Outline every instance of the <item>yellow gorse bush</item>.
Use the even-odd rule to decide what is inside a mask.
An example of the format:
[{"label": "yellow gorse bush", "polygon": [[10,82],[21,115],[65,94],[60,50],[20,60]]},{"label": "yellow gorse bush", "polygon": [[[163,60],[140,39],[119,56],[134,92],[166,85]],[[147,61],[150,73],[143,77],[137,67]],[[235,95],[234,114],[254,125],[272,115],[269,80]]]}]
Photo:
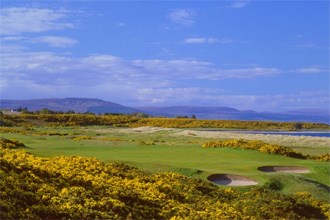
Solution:
[{"label": "yellow gorse bush", "polygon": [[21,129],[16,128],[4,127],[0,127],[0,133],[13,133],[26,135],[41,136],[66,136],[69,134],[67,133],[63,133],[51,131],[37,131],[32,128],[19,128]]},{"label": "yellow gorse bush", "polygon": [[71,139],[73,140],[77,140],[75,141],[84,140],[91,140],[96,139],[90,136],[78,136],[73,138]]},{"label": "yellow gorse bush", "polygon": [[[56,126],[101,125],[107,125],[125,127],[140,127],[147,126],[171,128],[206,128],[243,129],[266,130],[274,130],[278,129],[285,130],[297,130],[297,122],[283,122],[261,121],[250,121],[228,120],[199,120],[193,119],[171,118],[141,118],[129,115],[99,115],[77,114],[19,114],[17,115],[2,115],[0,119],[0,125],[4,126],[21,125],[27,126],[40,125]],[[330,129],[330,126],[326,124],[316,123],[299,123],[301,129]],[[11,121],[11,123],[1,123],[1,120]]]},{"label": "yellow gorse bush", "polygon": [[311,157],[316,160],[323,161],[330,161],[330,154],[328,153],[326,154],[324,154]]},{"label": "yellow gorse bush", "polygon": [[129,123],[132,123],[138,120],[138,118],[133,116],[125,115],[99,115],[77,114],[20,114],[18,115],[5,115],[1,116],[9,120],[10,119],[15,122],[16,125],[32,126],[35,125],[59,126],[78,126],[97,125],[101,125],[124,126],[128,126]]},{"label": "yellow gorse bush", "polygon": [[83,140],[92,140],[107,141],[123,141],[122,139],[115,137],[93,137],[84,135],[82,136],[73,137],[72,140],[78,141]]},{"label": "yellow gorse bush", "polygon": [[3,148],[15,149],[16,148],[26,147],[22,142],[12,139],[10,139],[0,138],[0,146]]},{"label": "yellow gorse bush", "polygon": [[275,154],[290,157],[302,159],[313,159],[323,161],[330,161],[330,155],[328,154],[321,155],[317,156],[305,155],[301,153],[297,152],[290,148],[278,145],[272,144],[271,144],[258,140],[230,139],[228,140],[224,140],[210,141],[203,144],[202,147],[206,148],[210,148],[225,147],[241,149],[256,150],[262,153]]},{"label": "yellow gorse bush", "polygon": [[259,140],[249,140],[237,139],[239,140],[233,139],[229,139],[231,140],[225,140],[211,141],[206,143],[201,146],[205,148],[216,147],[222,147],[239,148],[252,150],[256,150],[263,153],[268,153],[277,154],[290,157],[305,159],[307,157],[306,156],[297,152],[296,152],[290,148],[272,144],[269,144]]},{"label": "yellow gorse bush", "polygon": [[[176,128],[209,128],[240,129],[268,130],[274,130],[278,129],[285,130],[295,130],[297,123],[293,122],[282,122],[260,121],[250,121],[228,120],[198,120],[194,119],[162,118],[143,118],[128,124],[131,127],[136,127],[151,126],[155,127]],[[300,123],[303,129],[329,129],[330,127],[329,125],[317,123]]]},{"label": "yellow gorse bush", "polygon": [[210,183],[197,179],[191,179],[173,172],[154,174],[149,174],[120,163],[104,163],[94,158],[86,158],[77,156],[65,157],[43,158],[34,156],[22,150],[15,150],[7,148],[3,143],[12,142],[5,139],[1,142],[0,153],[0,219],[136,219],[301,219],[305,218],[322,219],[327,219],[327,203],[315,200],[303,194],[290,196],[277,193],[261,187],[256,187],[243,193],[232,188],[220,188]]}]

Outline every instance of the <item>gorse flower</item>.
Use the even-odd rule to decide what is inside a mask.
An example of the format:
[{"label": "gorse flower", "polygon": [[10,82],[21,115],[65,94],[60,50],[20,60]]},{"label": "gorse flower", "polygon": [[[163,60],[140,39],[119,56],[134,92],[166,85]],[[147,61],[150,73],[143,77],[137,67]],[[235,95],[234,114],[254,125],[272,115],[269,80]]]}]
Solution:
[{"label": "gorse flower", "polygon": [[258,140],[229,139],[230,140],[224,140],[210,141],[203,144],[202,147],[206,148],[210,148],[225,147],[241,149],[256,150],[262,153],[275,154],[290,157],[302,159],[313,159],[323,161],[330,161],[330,154],[326,154],[317,156],[305,155],[301,153],[297,152],[290,148],[278,145],[272,144],[271,144]]}]

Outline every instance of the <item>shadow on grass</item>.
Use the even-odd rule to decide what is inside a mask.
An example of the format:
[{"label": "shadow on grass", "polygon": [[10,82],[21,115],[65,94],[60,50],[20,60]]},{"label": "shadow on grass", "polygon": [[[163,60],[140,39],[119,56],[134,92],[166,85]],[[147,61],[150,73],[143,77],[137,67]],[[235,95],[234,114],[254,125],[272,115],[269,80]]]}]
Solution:
[{"label": "shadow on grass", "polygon": [[329,193],[330,191],[330,187],[326,185],[310,179],[302,178],[302,180],[306,181],[306,182],[314,184],[316,186],[325,190]]}]

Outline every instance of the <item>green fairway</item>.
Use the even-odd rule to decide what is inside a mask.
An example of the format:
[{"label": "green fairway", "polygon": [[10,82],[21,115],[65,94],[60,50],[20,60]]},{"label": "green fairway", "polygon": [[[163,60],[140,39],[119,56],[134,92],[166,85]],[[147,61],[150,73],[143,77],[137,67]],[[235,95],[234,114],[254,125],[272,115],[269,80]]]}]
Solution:
[{"label": "green fairway", "polygon": [[[192,136],[175,136],[172,131],[163,130],[151,133],[143,132],[123,132],[123,129],[110,129],[106,127],[73,127],[71,128],[40,128],[35,130],[30,134],[2,133],[1,136],[5,138],[12,138],[21,141],[29,148],[25,149],[37,156],[50,157],[64,155],[68,156],[76,155],[88,157],[95,157],[105,162],[114,161],[120,161],[147,171],[152,172],[172,171],[184,174],[193,178],[201,178],[206,180],[207,176],[217,173],[237,174],[251,178],[258,181],[261,186],[271,178],[280,180],[285,186],[282,191],[286,193],[290,193],[302,191],[306,191],[321,199],[328,199],[329,177],[330,170],[327,162],[321,162],[310,160],[304,160],[291,158],[277,155],[263,154],[256,151],[248,150],[225,148],[202,148],[201,144],[211,139],[208,138],[200,138]],[[306,168],[311,172],[303,174],[291,174],[269,173],[261,172],[257,168],[261,166],[301,166]],[[33,132],[37,133],[39,131],[57,132],[65,136],[56,135],[50,136],[34,136]],[[72,140],[73,138],[82,137],[92,137],[93,139]]]}]

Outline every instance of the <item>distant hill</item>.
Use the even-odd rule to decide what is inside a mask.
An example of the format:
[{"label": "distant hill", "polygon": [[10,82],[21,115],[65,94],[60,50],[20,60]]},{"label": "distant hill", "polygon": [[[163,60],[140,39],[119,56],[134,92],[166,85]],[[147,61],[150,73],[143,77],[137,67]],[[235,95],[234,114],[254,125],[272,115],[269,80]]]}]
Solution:
[{"label": "distant hill", "polygon": [[193,115],[198,115],[200,119],[201,118],[222,118],[224,117],[229,119],[232,116],[239,113],[240,111],[236,109],[227,107],[207,107],[185,106],[169,106],[167,107],[138,107],[139,110],[146,112],[152,115],[161,116],[175,117],[176,116],[187,116],[189,117]]},{"label": "distant hill", "polygon": [[171,106],[169,107],[136,107],[140,110],[152,115],[157,116],[175,117],[176,116],[186,116],[190,117],[193,115],[200,119],[218,119],[241,120],[258,120],[281,121],[300,121],[311,122],[330,123],[330,115],[328,111],[322,110],[314,110],[310,109],[304,110],[298,110],[286,112],[279,113],[267,112],[258,112],[250,110],[238,110],[234,108],[222,107],[205,107],[183,106]]},{"label": "distant hill", "polygon": [[328,111],[315,109],[300,109],[281,113],[267,112],[258,112],[250,110],[240,110],[228,107],[209,107],[187,106],[148,107],[138,107],[134,108],[125,106],[115,103],[97,99],[79,98],[64,98],[62,99],[43,99],[21,100],[0,100],[0,109],[15,109],[27,107],[30,110],[40,110],[44,108],[56,111],[67,111],[100,113],[115,113],[128,114],[136,112],[141,112],[149,114],[153,116],[162,116],[167,117],[186,116],[190,117],[193,115],[200,119],[248,120],[288,121],[293,121],[316,122],[330,124],[330,115]]},{"label": "distant hill", "polygon": [[0,109],[15,109],[27,107],[28,109],[33,111],[38,110],[45,108],[55,111],[71,111],[84,113],[82,112],[105,113],[129,113],[138,112],[138,110],[118,104],[97,99],[77,98],[69,98],[57,99],[43,99],[21,100],[0,100]]}]

